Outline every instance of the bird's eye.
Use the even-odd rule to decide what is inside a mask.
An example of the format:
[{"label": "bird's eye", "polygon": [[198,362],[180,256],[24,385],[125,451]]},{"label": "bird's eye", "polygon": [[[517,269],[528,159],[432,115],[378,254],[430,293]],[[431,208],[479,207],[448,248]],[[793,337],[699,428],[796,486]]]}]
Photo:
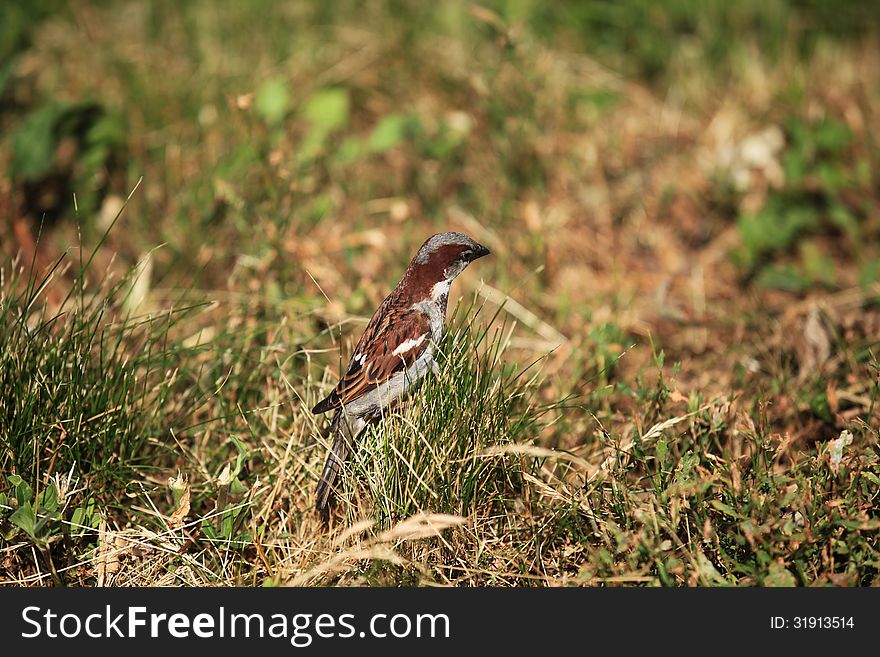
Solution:
[{"label": "bird's eye", "polygon": [[469,249],[467,249],[462,252],[462,257],[465,258],[469,258],[473,255],[473,251]]}]

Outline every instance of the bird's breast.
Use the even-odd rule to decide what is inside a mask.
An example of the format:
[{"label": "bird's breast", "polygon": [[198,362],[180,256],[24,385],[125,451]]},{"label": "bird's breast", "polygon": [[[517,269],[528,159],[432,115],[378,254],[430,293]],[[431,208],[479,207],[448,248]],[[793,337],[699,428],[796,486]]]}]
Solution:
[{"label": "bird's breast", "polygon": [[413,305],[416,309],[425,314],[428,320],[431,334],[431,340],[435,345],[442,339],[444,331],[446,315],[446,304],[447,298],[445,293],[442,296],[435,300],[421,302]]}]

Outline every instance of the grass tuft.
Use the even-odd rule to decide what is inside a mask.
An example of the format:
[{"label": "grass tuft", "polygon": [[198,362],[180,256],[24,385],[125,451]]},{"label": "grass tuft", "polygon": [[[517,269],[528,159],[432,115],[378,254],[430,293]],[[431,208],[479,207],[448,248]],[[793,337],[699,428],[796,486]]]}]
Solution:
[{"label": "grass tuft", "polygon": [[515,455],[505,454],[502,448],[514,444],[528,444],[540,433],[550,408],[540,406],[533,398],[541,383],[537,373],[531,376],[503,358],[510,341],[504,327],[482,322],[481,314],[471,305],[470,309],[459,308],[453,313],[452,326],[438,349],[439,376],[427,378],[412,401],[368,430],[353,460],[351,477],[355,498],[359,487],[371,511],[355,506],[348,513],[349,520],[370,514],[381,527],[418,513],[438,513],[464,516],[512,513],[525,494],[524,475],[533,467]]}]

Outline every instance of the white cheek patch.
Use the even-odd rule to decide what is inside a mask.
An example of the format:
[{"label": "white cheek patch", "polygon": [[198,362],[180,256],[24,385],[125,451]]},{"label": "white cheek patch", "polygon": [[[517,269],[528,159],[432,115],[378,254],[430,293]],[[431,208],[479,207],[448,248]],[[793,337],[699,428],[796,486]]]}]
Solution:
[{"label": "white cheek patch", "polygon": [[406,353],[422,344],[427,337],[427,334],[422,334],[419,338],[409,339],[400,344],[398,347],[393,350],[392,355],[395,356],[399,356]]},{"label": "white cheek patch", "polygon": [[432,288],[431,293],[431,300],[436,302],[439,298],[445,295],[450,291],[451,281],[445,280],[435,284]]}]

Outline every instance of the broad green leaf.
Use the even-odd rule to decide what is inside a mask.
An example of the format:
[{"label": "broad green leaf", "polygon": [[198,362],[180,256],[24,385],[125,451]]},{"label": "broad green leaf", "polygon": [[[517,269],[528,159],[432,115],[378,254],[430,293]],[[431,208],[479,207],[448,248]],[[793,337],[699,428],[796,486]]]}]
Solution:
[{"label": "broad green leaf", "polygon": [[[10,482],[13,484],[16,498],[20,506],[26,503],[30,504],[33,500],[33,492],[29,484],[20,477],[15,475],[9,478]],[[13,478],[17,481],[13,482]]]},{"label": "broad green leaf", "polygon": [[710,503],[712,507],[720,511],[726,515],[732,518],[737,519],[741,518],[741,515],[728,505],[718,500],[712,500]]},{"label": "broad green leaf", "polygon": [[32,538],[36,538],[36,534],[37,524],[35,512],[30,502],[26,502],[19,507],[9,518],[10,522],[18,527]]},{"label": "broad green leaf", "polygon": [[256,113],[268,124],[274,126],[280,124],[289,111],[291,104],[291,99],[287,83],[279,78],[269,78],[260,85],[255,95],[254,106]]},{"label": "broad green leaf", "polygon": [[308,99],[302,109],[302,116],[312,125],[312,132],[323,136],[332,131],[344,127],[349,121],[350,103],[348,91],[343,88],[329,88],[317,91]]},{"label": "broad green leaf", "polygon": [[835,154],[839,153],[850,143],[852,135],[848,127],[842,122],[831,119],[827,119],[815,127],[815,140],[819,149]]},{"label": "broad green leaf", "polygon": [[86,513],[84,507],[76,507],[71,516],[71,535],[78,536],[84,533],[84,527],[86,524]]},{"label": "broad green leaf", "polygon": [[358,139],[354,137],[348,137],[341,143],[336,151],[335,156],[336,160],[341,164],[348,164],[358,160],[361,156],[365,149],[363,143]]},{"label": "broad green leaf", "polygon": [[741,237],[750,257],[753,259],[765,252],[783,249],[789,246],[803,233],[816,227],[819,223],[819,218],[815,209],[807,206],[785,206],[783,200],[768,204],[765,209],[755,215],[744,215],[739,218],[738,225]]},{"label": "broad green leaf", "polygon": [[37,507],[40,513],[50,513],[56,511],[58,506],[58,500],[56,488],[53,484],[50,484],[40,492],[37,498]]},{"label": "broad green leaf", "polygon": [[56,145],[55,124],[68,108],[67,104],[50,104],[28,114],[22,124],[18,126],[13,135],[11,171],[12,178],[29,180],[37,178],[48,172],[52,167]]},{"label": "broad green leaf", "polygon": [[393,148],[403,142],[408,135],[413,121],[412,117],[400,114],[389,114],[381,119],[372,132],[367,142],[367,146],[370,151],[376,153],[383,153]]},{"label": "broad green leaf", "polygon": [[[34,528],[35,538],[41,539],[45,538],[52,533],[52,524],[61,518],[57,511],[52,511],[41,509],[35,510],[36,520]],[[56,524],[55,529],[58,529]]]},{"label": "broad green leaf", "polygon": [[805,277],[791,267],[783,266],[770,266],[763,270],[758,276],[756,280],[756,285],[766,288],[785,290],[795,292],[805,289],[810,286],[810,281]]}]

